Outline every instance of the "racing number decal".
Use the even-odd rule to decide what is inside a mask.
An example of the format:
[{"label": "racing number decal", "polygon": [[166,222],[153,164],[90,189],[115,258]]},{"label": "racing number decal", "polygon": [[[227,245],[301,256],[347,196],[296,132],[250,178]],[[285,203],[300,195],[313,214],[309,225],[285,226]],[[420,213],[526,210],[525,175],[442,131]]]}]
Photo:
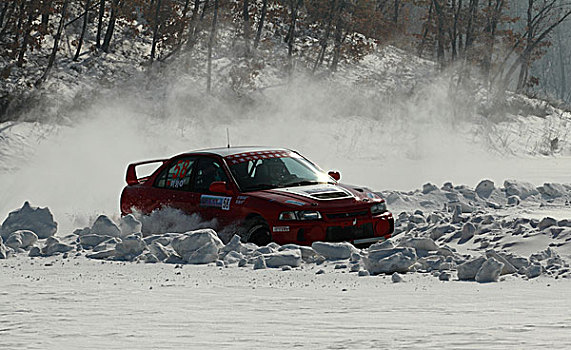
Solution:
[{"label": "racing number decal", "polygon": [[173,178],[182,178],[185,176],[190,164],[190,160],[180,160],[176,165],[174,169],[173,176]]},{"label": "racing number decal", "polygon": [[233,197],[227,197],[207,195],[201,195],[200,200],[200,206],[203,207],[212,207],[219,208],[223,210],[230,210],[230,206],[232,198]]}]

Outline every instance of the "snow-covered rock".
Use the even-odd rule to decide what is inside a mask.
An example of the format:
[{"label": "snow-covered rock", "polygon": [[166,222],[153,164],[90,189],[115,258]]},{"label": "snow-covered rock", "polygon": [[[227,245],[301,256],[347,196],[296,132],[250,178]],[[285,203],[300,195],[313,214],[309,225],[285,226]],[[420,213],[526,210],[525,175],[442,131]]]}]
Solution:
[{"label": "snow-covered rock", "polygon": [[224,245],[214,230],[210,229],[199,229],[201,230],[192,231],[182,234],[173,240],[171,244],[176,253],[182,257],[187,263],[196,264],[204,264],[214,262],[218,259],[218,255],[219,251]]},{"label": "snow-covered rock", "polygon": [[49,237],[46,241],[44,246],[41,250],[42,255],[45,256],[49,256],[54,255],[60,253],[65,253],[70,251],[73,250],[73,246],[62,243],[57,238],[53,237]]},{"label": "snow-covered rock", "polygon": [[384,249],[369,251],[368,256],[363,258],[366,269],[373,275],[384,273],[386,274],[395,272],[404,273],[408,272],[411,266],[415,264],[417,260],[415,249],[408,247],[398,247],[391,249]]},{"label": "snow-covered rock", "polygon": [[133,214],[129,214],[127,215],[122,217],[119,225],[121,236],[129,236],[129,235],[142,232],[142,225],[140,221],[136,219],[134,215]]},{"label": "snow-covered rock", "polygon": [[50,210],[47,208],[32,207],[27,200],[22,207],[10,213],[6,219],[2,224],[0,231],[2,238],[6,239],[13,232],[20,230],[29,230],[35,233],[39,239],[44,239],[53,236],[57,231],[57,224],[54,220]]},{"label": "snow-covered rock", "polygon": [[538,186],[538,191],[543,195],[547,197],[554,198],[563,196],[566,194],[567,190],[562,184],[554,183],[544,183],[544,185],[539,187]]},{"label": "snow-covered rock", "polygon": [[484,262],[478,271],[475,277],[475,280],[480,283],[497,282],[503,267],[504,267],[504,264],[493,257],[490,257]]},{"label": "snow-covered rock", "polygon": [[553,218],[549,217],[545,217],[539,222],[538,227],[539,230],[543,230],[549,227],[557,225],[557,220]]},{"label": "snow-covered rock", "polygon": [[531,196],[537,195],[540,193],[533,184],[526,182],[522,182],[514,180],[508,180],[510,179],[504,181],[504,187],[507,195],[510,196],[515,195],[524,200]]},{"label": "snow-covered rock", "polygon": [[88,234],[80,236],[79,237],[79,243],[85,248],[89,249],[97,246],[103,242],[104,242],[113,238],[114,237],[104,235]]},{"label": "snow-covered rock", "polygon": [[6,246],[3,243],[1,239],[0,240],[0,259],[6,259],[8,255]]},{"label": "snow-covered rock", "polygon": [[475,190],[475,191],[480,198],[482,198],[486,199],[490,197],[494,189],[495,189],[494,182],[490,180],[482,180],[477,186]]},{"label": "snow-covered rock", "polygon": [[129,235],[129,236],[122,238],[121,242],[117,243],[115,249],[116,253],[115,254],[116,259],[121,260],[131,261],[136,257],[143,253],[143,252],[146,247],[146,245],[143,240],[139,235]]},{"label": "snow-covered rock", "polygon": [[90,230],[91,234],[115,237],[121,237],[121,231],[117,225],[108,217],[105,215],[100,215],[95,221],[92,226]]},{"label": "snow-covered rock", "polygon": [[439,249],[439,247],[431,238],[425,237],[412,237],[405,239],[400,242],[399,246],[404,247],[410,247],[415,249],[418,251],[424,251],[426,252],[431,251],[435,251]]},{"label": "snow-covered rock", "polygon": [[6,246],[16,250],[20,248],[23,249],[27,249],[35,244],[38,240],[37,235],[33,232],[29,230],[19,230],[10,234],[8,238],[5,243]]},{"label": "snow-covered rock", "polygon": [[399,273],[395,272],[394,272],[391,277],[391,281],[394,283],[399,283],[403,281],[403,279],[401,275]]},{"label": "snow-covered rock", "polygon": [[300,250],[284,250],[284,251],[268,254],[263,256],[266,266],[270,268],[278,268],[285,265],[293,267],[300,267],[302,259],[302,254]]},{"label": "snow-covered rock", "polygon": [[526,276],[531,279],[531,278],[535,278],[541,275],[543,269],[541,265],[536,263],[535,263],[531,265],[525,270],[525,272]]},{"label": "snow-covered rock", "polygon": [[168,251],[163,245],[156,241],[154,241],[147,245],[147,246],[149,250],[159,261],[163,261],[167,259],[169,255],[170,255]]},{"label": "snow-covered rock", "polygon": [[427,183],[423,185],[422,193],[425,194],[427,194],[436,190],[438,190],[438,187],[436,185],[429,183]]},{"label": "snow-covered rock", "polygon": [[267,268],[265,260],[262,256],[258,256],[255,260],[253,267],[254,270],[265,269]]},{"label": "snow-covered rock", "polygon": [[506,258],[493,250],[490,250],[486,251],[486,257],[489,258],[493,258],[502,263],[503,265],[502,269],[501,270],[501,275],[512,274],[518,271]]},{"label": "snow-covered rock", "polygon": [[474,280],[479,270],[487,259],[482,256],[465,262],[457,266],[458,278],[460,280]]},{"label": "snow-covered rock", "polygon": [[250,243],[242,243],[240,236],[234,235],[230,241],[225,246],[220,249],[220,254],[223,258],[227,254],[231,252],[237,252],[243,255],[247,255],[252,253],[257,247]]},{"label": "snow-covered rock", "polygon": [[349,259],[352,253],[357,252],[357,249],[352,245],[350,243],[344,242],[333,243],[329,242],[313,242],[312,247],[317,253],[321,255],[327,259],[335,260],[340,259]]},{"label": "snow-covered rock", "polygon": [[319,255],[317,253],[313,248],[306,246],[302,246],[295,244],[285,244],[278,249],[278,251],[291,250],[301,250],[302,260],[306,262],[313,262],[317,259]]}]

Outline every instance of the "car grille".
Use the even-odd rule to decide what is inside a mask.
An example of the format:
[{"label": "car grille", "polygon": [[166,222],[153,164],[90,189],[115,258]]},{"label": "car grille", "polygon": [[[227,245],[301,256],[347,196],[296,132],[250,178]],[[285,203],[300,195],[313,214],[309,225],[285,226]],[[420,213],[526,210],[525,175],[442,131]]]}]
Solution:
[{"label": "car grille", "polygon": [[363,211],[347,213],[336,213],[326,214],[327,218],[332,219],[339,219],[356,217],[365,216],[368,214],[368,211],[366,210]]},{"label": "car grille", "polygon": [[350,195],[344,192],[326,192],[324,193],[320,193],[312,194],[311,196],[318,199],[333,199],[350,197]]},{"label": "car grille", "polygon": [[352,226],[344,227],[338,226],[328,227],[326,230],[326,241],[333,242],[338,242],[349,241],[357,239],[368,238],[374,237],[374,231],[372,223],[368,223],[358,226]]}]

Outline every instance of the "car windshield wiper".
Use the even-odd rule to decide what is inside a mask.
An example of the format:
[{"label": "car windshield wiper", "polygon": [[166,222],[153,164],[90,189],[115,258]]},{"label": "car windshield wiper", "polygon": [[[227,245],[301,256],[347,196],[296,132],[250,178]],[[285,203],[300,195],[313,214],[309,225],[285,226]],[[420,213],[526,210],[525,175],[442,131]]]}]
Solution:
[{"label": "car windshield wiper", "polygon": [[272,184],[257,184],[250,187],[246,188],[246,191],[255,191],[260,190],[269,189],[277,187],[276,185]]}]

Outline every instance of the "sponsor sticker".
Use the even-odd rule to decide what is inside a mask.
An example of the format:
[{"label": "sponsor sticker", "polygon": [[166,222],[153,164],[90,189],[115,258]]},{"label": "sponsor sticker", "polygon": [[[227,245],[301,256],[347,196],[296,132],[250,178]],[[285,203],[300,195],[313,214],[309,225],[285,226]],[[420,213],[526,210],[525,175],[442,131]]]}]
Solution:
[{"label": "sponsor sticker", "polygon": [[248,198],[248,196],[238,196],[235,202],[237,205],[241,205],[245,203]]},{"label": "sponsor sticker", "polygon": [[299,206],[304,206],[305,204],[305,203],[293,200],[286,200],[285,203],[291,204]]},{"label": "sponsor sticker", "polygon": [[200,206],[203,207],[211,207],[220,208],[223,210],[229,210],[232,197],[215,196],[209,195],[202,195],[200,199]]},{"label": "sponsor sticker", "polygon": [[290,231],[290,227],[288,226],[274,226],[273,228],[273,232],[288,232]]}]

